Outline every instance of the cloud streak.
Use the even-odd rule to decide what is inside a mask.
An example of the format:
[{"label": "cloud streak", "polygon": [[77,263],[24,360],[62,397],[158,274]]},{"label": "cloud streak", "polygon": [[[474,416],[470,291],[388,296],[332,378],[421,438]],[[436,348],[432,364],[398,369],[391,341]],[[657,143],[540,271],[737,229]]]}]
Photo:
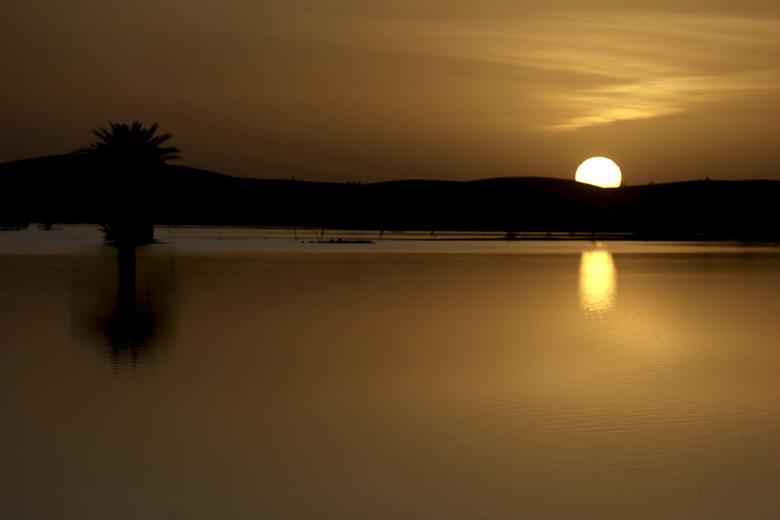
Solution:
[{"label": "cloud streak", "polygon": [[[468,26],[429,27],[427,31],[416,30],[419,40],[414,44],[433,54],[487,62],[503,66],[512,66],[524,71],[518,82],[523,84],[522,92],[533,99],[533,103],[545,105],[544,130],[568,131],[620,121],[647,119],[696,110],[716,104],[733,102],[763,92],[780,90],[780,20],[696,15],[602,14],[576,17],[545,17],[498,22],[480,27]],[[549,80],[551,71],[563,78],[578,75],[589,80],[568,82]],[[522,114],[515,114],[518,124],[522,124]]]}]

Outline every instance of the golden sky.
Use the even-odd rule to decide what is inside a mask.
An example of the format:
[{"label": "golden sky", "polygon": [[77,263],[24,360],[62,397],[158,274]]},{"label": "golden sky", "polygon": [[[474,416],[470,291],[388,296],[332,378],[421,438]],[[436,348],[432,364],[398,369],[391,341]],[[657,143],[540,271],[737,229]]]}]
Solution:
[{"label": "golden sky", "polygon": [[68,151],[91,141],[90,130],[112,120],[159,121],[164,131],[172,132],[187,164],[238,175],[344,181],[407,178],[475,179],[483,177],[537,175],[572,178],[581,159],[604,154],[620,164],[627,184],[703,178],[780,178],[777,162],[780,131],[780,1],[639,1],[377,0],[0,0],[0,61],[2,65],[0,161]]}]

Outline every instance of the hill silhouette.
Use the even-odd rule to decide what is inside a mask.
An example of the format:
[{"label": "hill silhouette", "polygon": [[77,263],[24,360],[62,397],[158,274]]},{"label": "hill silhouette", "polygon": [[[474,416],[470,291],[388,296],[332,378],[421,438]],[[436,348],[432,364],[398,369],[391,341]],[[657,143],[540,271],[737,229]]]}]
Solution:
[{"label": "hill silhouette", "polygon": [[780,181],[694,181],[603,189],[563,179],[535,177],[499,178],[465,182],[422,180],[406,180],[362,184],[240,178],[183,166],[160,164],[151,172],[152,190],[127,194],[103,164],[76,154],[44,157],[0,164],[0,225],[22,222],[101,223],[118,202],[136,208],[139,216],[157,224],[284,226],[354,229],[446,231],[477,231],[624,234],[643,239],[724,239],[777,241],[780,237],[775,206],[780,197]]}]

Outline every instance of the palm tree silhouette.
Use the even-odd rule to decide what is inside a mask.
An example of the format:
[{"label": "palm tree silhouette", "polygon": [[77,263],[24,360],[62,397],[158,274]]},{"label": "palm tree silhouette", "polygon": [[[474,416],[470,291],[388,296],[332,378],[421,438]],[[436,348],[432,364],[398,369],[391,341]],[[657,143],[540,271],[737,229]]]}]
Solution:
[{"label": "palm tree silhouette", "polygon": [[165,145],[172,137],[171,133],[158,134],[159,126],[157,122],[146,128],[139,120],[129,124],[117,123],[109,121],[109,128],[102,127],[92,132],[99,139],[89,146],[75,152],[96,161],[100,168],[109,168],[112,172],[110,183],[110,208],[107,212],[106,221],[102,226],[106,241],[121,246],[132,246],[151,243],[154,239],[153,216],[149,214],[148,201],[150,197],[154,175],[167,161],[179,158],[180,151],[174,147]]},{"label": "palm tree silhouette", "polygon": [[99,141],[79,151],[95,158],[106,160],[121,165],[151,166],[160,165],[170,160],[178,159],[180,151],[174,147],[164,147],[163,144],[172,138],[172,134],[168,133],[156,136],[159,126],[156,122],[146,129],[140,121],[134,121],[131,125],[109,122],[109,130],[103,127],[93,132]]}]

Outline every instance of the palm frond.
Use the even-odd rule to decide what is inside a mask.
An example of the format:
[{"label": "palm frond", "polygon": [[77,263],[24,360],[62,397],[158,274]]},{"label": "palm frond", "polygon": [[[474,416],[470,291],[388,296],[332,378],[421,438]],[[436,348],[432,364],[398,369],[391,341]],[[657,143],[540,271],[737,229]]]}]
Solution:
[{"label": "palm frond", "polygon": [[120,123],[109,121],[108,128],[102,127],[92,131],[97,140],[87,147],[79,149],[74,153],[86,154],[125,165],[144,165],[163,164],[168,161],[178,159],[180,151],[174,147],[163,147],[162,145],[174,137],[170,133],[158,134],[159,126],[156,122],[146,128],[141,121],[136,120],[129,124]]}]

